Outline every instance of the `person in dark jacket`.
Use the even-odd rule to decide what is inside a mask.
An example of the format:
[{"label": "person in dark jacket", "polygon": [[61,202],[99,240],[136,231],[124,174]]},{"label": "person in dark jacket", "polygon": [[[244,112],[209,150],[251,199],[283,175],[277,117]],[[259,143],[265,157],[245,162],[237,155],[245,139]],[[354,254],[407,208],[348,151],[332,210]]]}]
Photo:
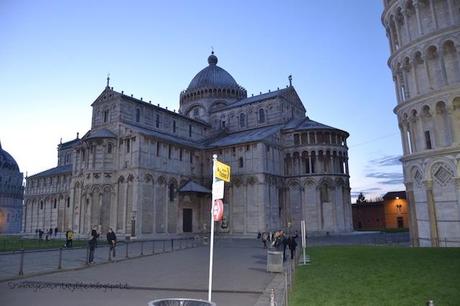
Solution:
[{"label": "person in dark jacket", "polygon": [[107,234],[107,240],[110,248],[110,252],[112,252],[112,257],[116,257],[116,253],[115,249],[117,240],[116,234],[113,232],[112,228],[110,228]]},{"label": "person in dark jacket", "polygon": [[94,259],[95,249],[97,245],[97,238],[100,236],[94,228],[91,232],[91,238],[88,242],[89,246],[89,252],[88,263],[90,264],[94,263]]},{"label": "person in dark jacket", "polygon": [[288,242],[288,246],[291,252],[291,260],[294,259],[295,252],[297,244],[296,239],[297,235],[295,235],[290,237],[289,236]]}]

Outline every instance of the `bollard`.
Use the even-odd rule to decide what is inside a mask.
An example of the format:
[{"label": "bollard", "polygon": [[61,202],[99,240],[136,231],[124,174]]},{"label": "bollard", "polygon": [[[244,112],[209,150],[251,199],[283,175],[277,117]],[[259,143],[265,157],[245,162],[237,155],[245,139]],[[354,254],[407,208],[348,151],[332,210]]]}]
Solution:
[{"label": "bollard", "polygon": [[86,255],[86,265],[89,265],[89,244],[86,249],[87,250]]},{"label": "bollard", "polygon": [[144,254],[144,243],[145,242],[141,241],[141,256],[145,255]]},{"label": "bollard", "polygon": [[429,300],[426,304],[428,306],[434,306],[434,304],[433,300]]},{"label": "bollard", "polygon": [[23,272],[24,256],[24,249],[22,249],[21,252],[20,265],[19,274],[21,277],[24,273]]},{"label": "bollard", "polygon": [[126,258],[130,257],[128,255],[128,245],[129,245],[128,241],[125,242],[126,246],[126,247],[125,251],[126,249],[125,258]]},{"label": "bollard", "polygon": [[270,306],[275,306],[275,292],[274,288],[272,288],[270,294]]},{"label": "bollard", "polygon": [[153,239],[152,244],[152,255],[156,254],[155,253],[154,251],[155,247],[155,242]]},{"label": "bollard", "polygon": [[112,254],[111,249],[109,245],[108,252],[108,259],[109,263],[112,259],[111,256],[111,252]]},{"label": "bollard", "polygon": [[165,240],[162,240],[163,244],[163,253],[165,253]]},{"label": "bollard", "polygon": [[174,239],[171,239],[171,252],[175,251],[174,250]]},{"label": "bollard", "polygon": [[59,251],[59,258],[58,269],[62,269],[62,248],[60,248]]}]

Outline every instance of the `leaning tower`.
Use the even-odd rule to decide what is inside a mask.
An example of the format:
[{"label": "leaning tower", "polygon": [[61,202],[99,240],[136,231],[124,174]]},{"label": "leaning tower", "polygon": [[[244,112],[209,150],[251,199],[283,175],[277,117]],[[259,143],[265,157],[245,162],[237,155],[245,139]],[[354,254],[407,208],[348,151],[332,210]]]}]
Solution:
[{"label": "leaning tower", "polygon": [[410,227],[412,243],[416,246],[460,246],[460,0],[384,0],[384,9],[382,20],[390,43],[391,55],[388,61],[395,85],[397,101],[394,111],[397,116],[401,136],[403,151],[402,160],[405,184],[411,209]]}]

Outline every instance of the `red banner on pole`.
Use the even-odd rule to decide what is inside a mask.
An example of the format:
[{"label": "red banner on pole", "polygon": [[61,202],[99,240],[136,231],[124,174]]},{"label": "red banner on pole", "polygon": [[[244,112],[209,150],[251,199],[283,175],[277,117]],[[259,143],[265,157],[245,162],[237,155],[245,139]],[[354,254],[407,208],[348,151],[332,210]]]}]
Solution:
[{"label": "red banner on pole", "polygon": [[213,220],[216,221],[222,221],[223,215],[224,206],[223,205],[223,201],[220,199],[216,199],[213,206]]}]

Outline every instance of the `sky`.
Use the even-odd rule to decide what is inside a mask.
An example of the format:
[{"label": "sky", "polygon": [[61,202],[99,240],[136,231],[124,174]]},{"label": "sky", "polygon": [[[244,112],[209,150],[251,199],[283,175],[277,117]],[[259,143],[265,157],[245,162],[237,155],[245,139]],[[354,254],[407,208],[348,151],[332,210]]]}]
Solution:
[{"label": "sky", "polygon": [[179,109],[179,93],[186,88],[196,73],[205,67],[212,47],[219,60],[218,65],[228,71],[247,91],[249,96],[288,85],[288,76],[293,75],[293,83],[311,119],[349,132],[349,154],[350,180],[353,199],[362,191],[368,200],[381,196],[387,191],[404,190],[400,157],[402,152],[397,120],[393,110],[396,105],[395,91],[387,61],[390,54],[389,45],[381,20],[383,1],[376,0],[277,1],[273,0],[233,1],[187,1],[183,0],[153,1],[48,1],[0,0],[0,140],[3,148],[15,158],[24,174],[32,175],[57,165],[57,146],[61,140],[68,141],[89,131],[91,122],[91,104],[105,87],[108,72],[114,89],[171,109]]}]

